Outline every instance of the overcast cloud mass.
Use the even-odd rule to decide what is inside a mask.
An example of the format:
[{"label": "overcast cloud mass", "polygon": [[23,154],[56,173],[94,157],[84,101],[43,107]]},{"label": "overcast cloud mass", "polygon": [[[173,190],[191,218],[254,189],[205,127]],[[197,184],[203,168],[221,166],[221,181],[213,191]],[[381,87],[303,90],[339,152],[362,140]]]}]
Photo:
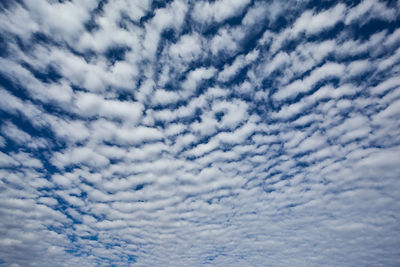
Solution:
[{"label": "overcast cloud mass", "polygon": [[359,0],[349,1],[297,1],[219,0],[213,1],[107,0],[19,0],[0,3],[0,266],[368,266],[400,266],[400,1]]}]

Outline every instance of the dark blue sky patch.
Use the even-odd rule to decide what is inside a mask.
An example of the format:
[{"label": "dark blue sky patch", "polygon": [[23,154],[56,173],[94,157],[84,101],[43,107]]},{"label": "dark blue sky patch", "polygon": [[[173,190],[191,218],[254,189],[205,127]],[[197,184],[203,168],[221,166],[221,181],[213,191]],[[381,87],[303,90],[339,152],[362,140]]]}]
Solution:
[{"label": "dark blue sky patch", "polygon": [[118,61],[120,61],[124,60],[125,54],[131,49],[128,47],[112,47],[107,51],[105,52],[105,56],[110,63],[113,64]]}]

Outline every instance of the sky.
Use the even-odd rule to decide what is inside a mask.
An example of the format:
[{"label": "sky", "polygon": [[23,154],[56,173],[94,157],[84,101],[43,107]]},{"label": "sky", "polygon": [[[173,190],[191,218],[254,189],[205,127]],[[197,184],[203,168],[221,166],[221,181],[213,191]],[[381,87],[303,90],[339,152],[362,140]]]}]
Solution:
[{"label": "sky", "polygon": [[18,0],[0,2],[0,266],[362,266],[400,266],[400,1],[361,0],[339,1],[217,0],[213,1],[109,0]]}]

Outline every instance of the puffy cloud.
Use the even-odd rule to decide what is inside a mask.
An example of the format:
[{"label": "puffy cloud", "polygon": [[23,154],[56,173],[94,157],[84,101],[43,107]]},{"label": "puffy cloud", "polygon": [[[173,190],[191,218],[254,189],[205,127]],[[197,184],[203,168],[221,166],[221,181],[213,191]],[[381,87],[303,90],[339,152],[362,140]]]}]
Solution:
[{"label": "puffy cloud", "polygon": [[209,23],[214,22],[219,22],[223,21],[228,18],[233,16],[245,8],[250,2],[249,0],[235,0],[231,1],[223,0],[219,0],[212,3],[205,1],[200,1],[195,4],[192,15],[196,21]]},{"label": "puffy cloud", "polygon": [[332,8],[315,14],[311,11],[305,11],[296,21],[293,26],[292,33],[297,35],[302,32],[309,34],[315,34],[332,27],[336,24],[343,19],[346,8],[345,4],[339,4]]},{"label": "puffy cloud", "polygon": [[301,80],[294,81],[288,85],[278,91],[273,97],[277,100],[284,100],[288,98],[292,98],[296,96],[300,93],[306,92],[313,89],[313,86],[318,82],[327,78],[334,77],[338,77],[342,75],[345,71],[345,67],[341,64],[329,62],[324,64],[324,65],[313,70],[310,75],[306,77]]},{"label": "puffy cloud", "polygon": [[89,93],[81,93],[76,96],[76,105],[78,109],[77,113],[81,115],[92,116],[100,115],[108,118],[117,119],[121,119],[124,121],[130,121],[134,123],[138,121],[141,117],[143,108],[142,104],[128,101],[121,101],[109,99],[105,99],[97,95]]},{"label": "puffy cloud", "polygon": [[250,63],[251,63],[256,60],[259,54],[259,50],[254,50],[248,54],[244,56],[244,55],[236,57],[234,62],[230,65],[225,65],[223,71],[219,72],[218,78],[219,80],[224,82],[235,76],[240,70]]},{"label": "puffy cloud", "polygon": [[[385,20],[394,20],[397,13],[395,9],[387,8],[385,3],[382,1],[376,1],[364,0],[356,6],[349,10],[345,22],[348,24],[353,22],[356,20],[362,20],[366,21],[371,20],[369,19],[377,18]],[[365,22],[361,21],[361,24]]]}]

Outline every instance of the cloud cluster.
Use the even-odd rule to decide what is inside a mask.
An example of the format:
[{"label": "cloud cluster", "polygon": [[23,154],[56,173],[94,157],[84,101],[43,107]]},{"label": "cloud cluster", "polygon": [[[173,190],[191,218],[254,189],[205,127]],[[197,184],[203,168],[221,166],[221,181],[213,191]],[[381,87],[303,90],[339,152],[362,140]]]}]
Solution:
[{"label": "cloud cluster", "polygon": [[266,266],[399,266],[400,176],[400,2],[364,0],[355,2],[309,1],[293,1],[287,4],[276,1],[221,0],[211,1],[85,1],[21,0],[0,5],[0,265],[9,266]]}]

